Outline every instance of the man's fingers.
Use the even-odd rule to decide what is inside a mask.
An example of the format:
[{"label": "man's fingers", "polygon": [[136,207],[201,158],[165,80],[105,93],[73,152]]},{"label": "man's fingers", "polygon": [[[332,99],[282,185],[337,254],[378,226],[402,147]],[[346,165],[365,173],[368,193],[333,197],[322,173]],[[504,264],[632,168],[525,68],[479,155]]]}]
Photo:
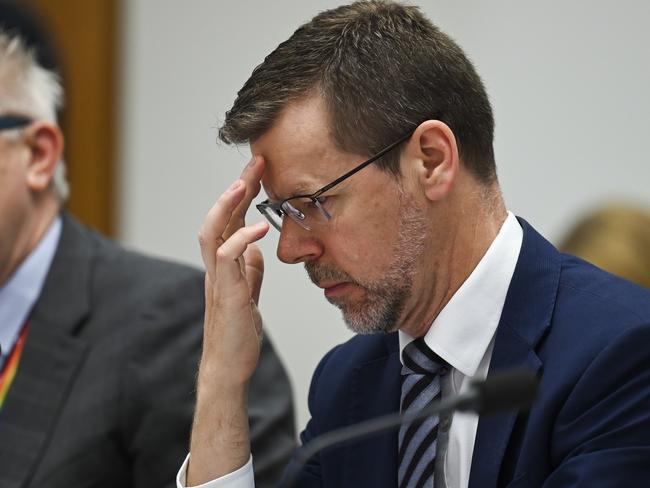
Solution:
[{"label": "man's fingers", "polygon": [[241,173],[240,179],[245,183],[246,188],[246,192],[243,198],[233,213],[232,218],[224,234],[226,239],[240,228],[245,225],[244,218],[247,211],[250,206],[253,199],[259,194],[261,187],[260,181],[264,171],[265,163],[264,159],[260,155],[255,155]]},{"label": "man's fingers", "polygon": [[244,257],[246,268],[246,275],[252,298],[256,304],[258,304],[264,271],[264,265],[263,256],[259,248],[255,244],[249,245],[244,253]]},{"label": "man's fingers", "polygon": [[[248,246],[260,239],[269,231],[269,225],[265,222],[261,222],[254,225],[240,228],[216,250],[216,275],[217,280],[223,279],[228,280],[229,284],[233,283],[241,277],[241,269],[238,261],[245,251]],[[229,286],[225,282],[224,285]]]},{"label": "man's fingers", "polygon": [[244,217],[253,199],[259,192],[261,188],[260,180],[264,170],[264,159],[260,156],[254,156],[244,169],[240,177],[217,201],[207,214],[199,234],[199,241],[203,260],[209,277],[213,277],[216,264],[217,249],[240,229],[244,227]]},{"label": "man's fingers", "polygon": [[207,214],[205,218],[198,236],[203,261],[207,272],[209,276],[213,276],[215,267],[215,256],[217,248],[223,243],[225,230],[232,217],[233,212],[237,206],[245,196],[245,183],[241,180],[236,180],[227,191],[222,194]]}]

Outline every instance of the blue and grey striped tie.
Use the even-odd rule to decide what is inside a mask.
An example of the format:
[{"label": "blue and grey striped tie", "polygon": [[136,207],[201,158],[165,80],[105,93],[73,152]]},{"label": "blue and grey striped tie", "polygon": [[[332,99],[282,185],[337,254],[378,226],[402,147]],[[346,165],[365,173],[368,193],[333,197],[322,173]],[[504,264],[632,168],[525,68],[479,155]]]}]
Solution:
[{"label": "blue and grey striped tie", "polygon": [[[435,415],[402,425],[399,432],[398,471],[399,488],[407,488],[434,487],[434,475],[439,417]],[[416,412],[432,402],[439,400],[441,395],[440,380],[441,369],[446,365],[443,360],[439,357],[427,346],[422,338],[418,338],[407,345],[402,352],[403,365],[402,370],[402,384],[401,409],[402,413]]]}]

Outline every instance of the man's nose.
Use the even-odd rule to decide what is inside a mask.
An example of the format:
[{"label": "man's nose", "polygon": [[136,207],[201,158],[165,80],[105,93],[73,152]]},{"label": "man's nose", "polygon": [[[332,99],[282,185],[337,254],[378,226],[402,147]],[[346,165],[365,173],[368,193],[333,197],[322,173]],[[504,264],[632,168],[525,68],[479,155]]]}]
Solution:
[{"label": "man's nose", "polygon": [[312,232],[304,229],[289,218],[284,218],[277,249],[277,256],[283,262],[289,264],[293,264],[310,261],[317,259],[323,254],[323,246]]}]

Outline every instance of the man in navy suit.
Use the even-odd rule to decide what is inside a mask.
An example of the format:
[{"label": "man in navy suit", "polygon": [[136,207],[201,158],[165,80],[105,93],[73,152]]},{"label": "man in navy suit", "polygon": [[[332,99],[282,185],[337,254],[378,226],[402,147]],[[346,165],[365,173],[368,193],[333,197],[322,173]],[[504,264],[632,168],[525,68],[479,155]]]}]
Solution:
[{"label": "man in navy suit", "polygon": [[[302,467],[296,487],[491,487],[648,486],[650,480],[650,297],[645,291],[570,256],[561,255],[525,221],[508,212],[497,181],[493,148],[493,115],[483,84],[461,48],[413,7],[387,2],[360,2],[321,13],[300,28],[259,64],[239,93],[219,135],[227,143],[251,143],[253,158],[240,177],[207,214],[199,239],[208,273],[204,352],[198,378],[198,394],[190,456],[179,472],[178,486],[254,486],[245,406],[246,386],[258,360],[261,320],[254,301],[261,277],[261,257],[252,244],[266,234],[270,224],[280,232],[277,256],[286,263],[303,263],[311,279],[342,312],[346,324],[359,335],[329,352],[314,373],[309,400],[312,417],[302,434],[303,443],[338,428],[398,410],[410,411],[467,389],[470,382],[506,368],[523,366],[537,372],[540,379],[539,397],[529,413],[510,412],[490,417],[462,414],[431,417],[393,432],[320,453]],[[269,198],[256,206],[269,222],[246,226],[242,217],[262,185]]]}]

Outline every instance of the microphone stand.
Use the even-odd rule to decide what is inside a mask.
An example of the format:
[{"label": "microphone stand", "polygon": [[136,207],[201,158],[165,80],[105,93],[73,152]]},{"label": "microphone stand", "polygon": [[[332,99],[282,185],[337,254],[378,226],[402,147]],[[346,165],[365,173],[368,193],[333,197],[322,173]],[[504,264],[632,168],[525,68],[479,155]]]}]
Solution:
[{"label": "microphone stand", "polygon": [[[475,382],[467,392],[444,399],[439,402],[430,404],[418,411],[405,413],[399,412],[378,417],[325,433],[299,448],[295,461],[289,465],[282,487],[292,488],[302,468],[308,460],[321,451],[331,447],[353,441],[357,441],[428,416],[456,411],[471,411],[479,413],[492,413],[496,411],[530,406],[536,394],[537,382],[535,374],[525,370],[511,370],[496,375],[482,382]],[[503,389],[514,386],[508,393]]]}]

